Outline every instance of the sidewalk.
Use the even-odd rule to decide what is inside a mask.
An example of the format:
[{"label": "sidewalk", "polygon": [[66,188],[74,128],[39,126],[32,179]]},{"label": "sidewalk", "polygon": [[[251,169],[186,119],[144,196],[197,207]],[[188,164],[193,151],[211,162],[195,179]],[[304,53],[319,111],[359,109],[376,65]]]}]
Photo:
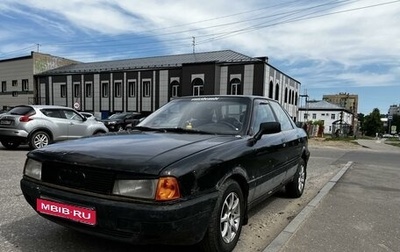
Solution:
[{"label": "sidewalk", "polygon": [[[290,252],[305,251],[309,252],[332,251],[400,251],[400,173],[400,169],[395,166],[380,166],[349,162],[341,169],[337,175],[328,182],[318,194],[263,252]],[[400,153],[398,147],[390,146],[378,141],[370,140],[360,140],[359,144],[371,151],[383,151],[392,155],[391,157],[398,157],[394,152]]]}]

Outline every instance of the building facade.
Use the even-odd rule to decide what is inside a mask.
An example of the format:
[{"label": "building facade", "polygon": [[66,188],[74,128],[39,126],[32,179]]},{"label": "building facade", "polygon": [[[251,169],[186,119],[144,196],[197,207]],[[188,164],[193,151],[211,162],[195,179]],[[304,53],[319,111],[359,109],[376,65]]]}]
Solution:
[{"label": "building facade", "polygon": [[34,76],[48,70],[75,63],[78,62],[42,53],[31,52],[30,55],[21,57],[2,60],[0,60],[0,81],[1,85],[0,90],[0,109],[5,110],[13,106],[21,104],[35,104],[41,101],[36,101],[36,85]]},{"label": "building facade", "polygon": [[285,74],[269,64],[266,57],[254,58],[230,50],[133,59],[75,64],[47,71],[36,75],[37,89],[36,100],[44,104],[52,104],[73,107],[80,111],[101,112],[103,118],[109,113],[129,111],[133,112],[150,113],[157,109],[175,97],[197,95],[223,95],[227,94],[238,95],[258,95],[268,97],[279,101],[296,121],[298,112],[297,103],[301,83]]},{"label": "building facade", "polygon": [[328,102],[324,100],[320,101],[309,101],[303,106],[299,108],[299,119],[303,122],[312,122],[321,121],[323,126],[323,134],[336,134],[338,129],[340,134],[349,134],[350,132],[354,132],[352,125],[354,114],[346,108]]}]

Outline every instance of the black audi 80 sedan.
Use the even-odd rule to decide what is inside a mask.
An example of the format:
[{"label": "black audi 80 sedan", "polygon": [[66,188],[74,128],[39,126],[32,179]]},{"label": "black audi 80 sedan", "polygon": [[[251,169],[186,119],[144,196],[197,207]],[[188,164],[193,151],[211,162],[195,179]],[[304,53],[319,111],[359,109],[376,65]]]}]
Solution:
[{"label": "black audi 80 sedan", "polygon": [[305,130],[297,127],[288,114],[277,101],[257,96],[198,96],[174,99],[153,113],[131,130],[94,136],[47,146],[28,153],[21,182],[21,189],[28,203],[42,216],[61,225],[105,238],[141,244],[172,244],[179,245],[198,244],[204,251],[232,251],[238,241],[242,228],[247,222],[249,209],[282,187],[290,197],[300,197],[304,190],[306,179],[306,169],[310,154]]}]

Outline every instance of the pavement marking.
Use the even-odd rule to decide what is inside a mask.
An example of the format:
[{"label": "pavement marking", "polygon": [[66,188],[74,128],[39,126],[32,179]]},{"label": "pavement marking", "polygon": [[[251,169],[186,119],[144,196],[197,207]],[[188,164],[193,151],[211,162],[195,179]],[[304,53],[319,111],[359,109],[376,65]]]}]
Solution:
[{"label": "pavement marking", "polygon": [[343,175],[354,163],[350,161],[345,165],[344,165],[340,171],[329,181],[325,185],[313,199],[306,206],[286,227],[262,252],[279,252],[299,228],[304,221],[308,217],[321,201],[329,192]]}]

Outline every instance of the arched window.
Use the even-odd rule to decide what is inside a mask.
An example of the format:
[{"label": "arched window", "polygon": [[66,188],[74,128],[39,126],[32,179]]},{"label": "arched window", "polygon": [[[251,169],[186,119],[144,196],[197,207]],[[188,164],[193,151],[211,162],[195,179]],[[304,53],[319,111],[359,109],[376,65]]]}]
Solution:
[{"label": "arched window", "polygon": [[285,93],[284,102],[287,103],[288,101],[288,90],[289,89],[285,88]]},{"label": "arched window", "polygon": [[180,95],[179,82],[175,80],[176,81],[172,81],[170,85],[171,87],[171,97],[179,97]]},{"label": "arched window", "polygon": [[277,100],[278,102],[279,98],[279,84],[277,83],[275,87],[275,100]]},{"label": "arched window", "polygon": [[289,98],[288,103],[291,104],[292,98],[292,92],[293,91],[289,90]]},{"label": "arched window", "polygon": [[292,89],[291,93],[292,92],[291,100],[291,104],[294,104],[295,97],[294,96],[294,92]]},{"label": "arched window", "polygon": [[273,97],[273,83],[274,82],[270,81],[269,86],[269,96],[268,97],[272,99]]},{"label": "arched window", "polygon": [[239,95],[243,94],[242,92],[241,83],[240,79],[236,78],[235,78],[230,81],[230,94],[233,95]]},{"label": "arched window", "polygon": [[297,107],[298,101],[298,94],[296,91],[295,96],[295,104]]},{"label": "arched window", "polygon": [[193,92],[193,96],[197,96],[204,95],[204,84],[203,80],[199,78],[195,78],[192,82]]}]

